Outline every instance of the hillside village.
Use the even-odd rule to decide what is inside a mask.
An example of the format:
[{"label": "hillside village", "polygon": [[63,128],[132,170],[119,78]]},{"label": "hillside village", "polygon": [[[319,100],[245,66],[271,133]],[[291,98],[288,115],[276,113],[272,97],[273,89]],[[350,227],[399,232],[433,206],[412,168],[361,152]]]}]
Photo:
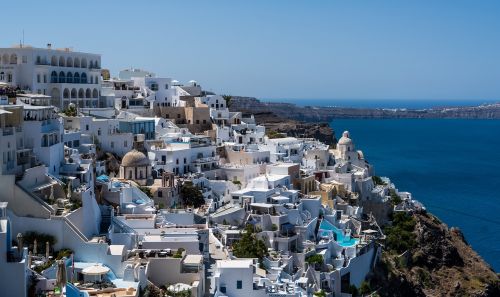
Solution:
[{"label": "hillside village", "polygon": [[69,48],[58,49],[49,44],[45,49],[24,46],[0,49],[0,166],[0,284],[3,296],[217,296],[350,296],[371,291],[368,278],[376,266],[387,239],[384,229],[394,216],[426,211],[408,192],[399,191],[389,179],[376,176],[374,167],[356,146],[348,130],[332,146],[311,138],[290,137],[259,125],[251,114],[228,110],[233,97],[209,92],[194,80],[184,83],[143,70],[126,68],[115,77],[102,68],[100,54],[77,52]]}]

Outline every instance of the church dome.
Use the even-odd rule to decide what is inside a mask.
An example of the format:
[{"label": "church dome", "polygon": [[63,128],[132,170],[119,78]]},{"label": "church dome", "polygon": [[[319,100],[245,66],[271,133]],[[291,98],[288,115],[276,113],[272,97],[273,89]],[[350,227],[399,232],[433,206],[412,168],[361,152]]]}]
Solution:
[{"label": "church dome", "polygon": [[344,131],[341,138],[339,139],[338,144],[341,145],[351,145],[352,143],[352,141],[350,137],[349,138],[349,133],[348,131]]},{"label": "church dome", "polygon": [[122,160],[121,166],[126,167],[150,166],[150,161],[145,154],[135,149],[131,151],[127,153],[126,153]]}]

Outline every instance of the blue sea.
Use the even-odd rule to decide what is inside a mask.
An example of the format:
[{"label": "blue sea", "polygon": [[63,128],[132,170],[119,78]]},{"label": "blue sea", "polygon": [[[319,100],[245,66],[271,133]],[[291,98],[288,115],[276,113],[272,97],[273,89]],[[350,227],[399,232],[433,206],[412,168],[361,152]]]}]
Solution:
[{"label": "blue sea", "polygon": [[[376,175],[390,177],[399,190],[412,192],[414,198],[424,203],[429,211],[436,215],[449,226],[459,227],[472,247],[498,272],[500,271],[500,120],[432,119],[341,119],[330,122],[339,139],[343,130],[349,130],[357,149],[361,149],[369,162],[374,165]],[[303,100],[281,100],[292,104],[300,101],[307,104],[302,105],[330,106],[343,104],[347,107],[421,108],[428,108],[438,106],[454,106],[477,105],[490,102],[477,100],[463,101],[437,100],[351,100],[351,102],[335,100]]]}]

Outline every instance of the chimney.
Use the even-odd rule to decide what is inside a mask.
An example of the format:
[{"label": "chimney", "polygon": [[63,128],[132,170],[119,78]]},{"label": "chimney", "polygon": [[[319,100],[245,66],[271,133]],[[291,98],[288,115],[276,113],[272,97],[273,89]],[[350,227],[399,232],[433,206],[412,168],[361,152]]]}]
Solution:
[{"label": "chimney", "polygon": [[51,43],[47,43],[47,48],[50,49],[51,49],[52,45]]}]

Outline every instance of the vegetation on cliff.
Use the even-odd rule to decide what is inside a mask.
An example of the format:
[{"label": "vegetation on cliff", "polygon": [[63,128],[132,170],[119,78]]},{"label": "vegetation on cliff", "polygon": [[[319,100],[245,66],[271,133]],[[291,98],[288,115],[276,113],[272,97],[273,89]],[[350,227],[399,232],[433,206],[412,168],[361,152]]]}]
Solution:
[{"label": "vegetation on cliff", "polygon": [[370,281],[370,285],[380,296],[500,296],[500,286],[499,277],[483,259],[466,243],[462,234],[457,228],[449,228],[430,213],[414,214],[415,215],[394,214],[392,226],[385,229],[387,238],[384,251]]}]

